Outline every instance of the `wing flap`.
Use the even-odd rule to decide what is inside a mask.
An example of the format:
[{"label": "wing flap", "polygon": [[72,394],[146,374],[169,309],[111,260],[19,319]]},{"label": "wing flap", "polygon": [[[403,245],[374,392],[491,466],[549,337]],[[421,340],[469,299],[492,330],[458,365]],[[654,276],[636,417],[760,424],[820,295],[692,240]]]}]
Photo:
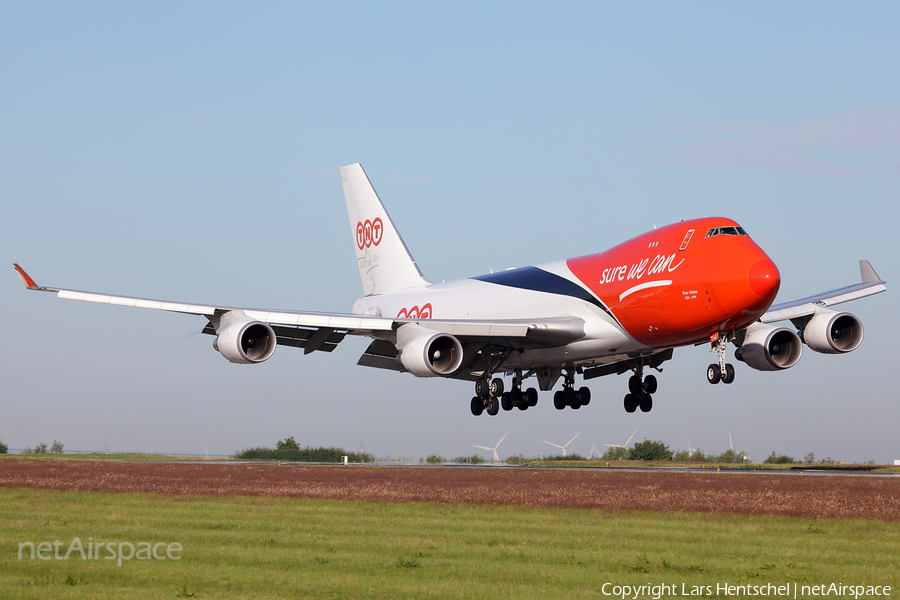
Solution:
[{"label": "wing flap", "polygon": [[293,325],[305,327],[347,330],[356,335],[364,335],[368,332],[377,331],[389,331],[393,329],[394,319],[365,315],[358,315],[334,313],[297,312],[285,311],[272,311],[252,309],[243,309],[247,316],[270,324]]},{"label": "wing flap", "polygon": [[399,371],[403,370],[402,366],[398,363],[396,359],[398,352],[395,346],[388,341],[375,339],[368,347],[358,361],[356,365]]},{"label": "wing flap", "polygon": [[519,348],[526,347],[536,347],[562,344],[574,341],[584,336],[584,320],[576,317],[564,317],[524,321],[520,320],[474,320],[470,321],[448,320],[427,320],[417,321],[397,320],[397,323],[414,322],[424,327],[453,335],[463,341],[473,342],[478,341],[489,341],[503,345],[505,339],[511,347]]},{"label": "wing flap", "polygon": [[473,322],[432,321],[418,323],[424,327],[453,335],[462,338],[503,337],[513,337],[519,338],[527,336],[528,325],[519,323]]},{"label": "wing flap", "polygon": [[[310,329],[305,329],[297,327],[275,325],[271,327],[276,335],[276,344],[285,346],[303,348],[306,354],[315,351],[332,352],[345,337],[348,332]],[[217,335],[213,323],[208,323],[200,333],[211,335]],[[318,334],[320,335],[320,339],[313,339]]]}]

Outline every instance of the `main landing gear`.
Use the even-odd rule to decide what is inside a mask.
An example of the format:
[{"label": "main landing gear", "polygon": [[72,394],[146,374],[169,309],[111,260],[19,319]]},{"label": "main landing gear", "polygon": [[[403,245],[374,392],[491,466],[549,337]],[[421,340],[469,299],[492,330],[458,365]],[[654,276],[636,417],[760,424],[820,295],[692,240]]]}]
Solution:
[{"label": "main landing gear", "polygon": [[484,412],[491,416],[497,415],[501,407],[506,411],[510,411],[515,407],[523,411],[530,407],[536,406],[538,399],[538,391],[534,388],[529,388],[523,392],[521,388],[523,377],[520,369],[514,372],[512,391],[504,392],[504,383],[502,379],[496,377],[488,382],[488,376],[478,379],[475,384],[475,390],[476,396],[472,398],[470,405],[472,415],[479,416]]},{"label": "main landing gear", "polygon": [[627,413],[634,413],[638,407],[645,413],[652,411],[652,394],[656,393],[658,385],[657,378],[653,375],[648,375],[645,379],[643,376],[643,364],[639,364],[634,370],[635,374],[629,378],[629,392],[624,399],[624,407]]},{"label": "main landing gear", "polygon": [[735,376],[735,371],[733,365],[725,363],[726,337],[724,333],[720,332],[712,336],[710,351],[714,351],[718,353],[718,364],[709,364],[707,371],[707,378],[710,384],[716,384],[721,381],[726,384],[733,383]]},{"label": "main landing gear", "polygon": [[589,404],[591,399],[591,393],[589,388],[583,387],[576,391],[574,387],[575,381],[575,373],[574,369],[566,369],[563,386],[563,389],[554,393],[554,407],[558,410],[564,410],[567,406],[576,410]]}]

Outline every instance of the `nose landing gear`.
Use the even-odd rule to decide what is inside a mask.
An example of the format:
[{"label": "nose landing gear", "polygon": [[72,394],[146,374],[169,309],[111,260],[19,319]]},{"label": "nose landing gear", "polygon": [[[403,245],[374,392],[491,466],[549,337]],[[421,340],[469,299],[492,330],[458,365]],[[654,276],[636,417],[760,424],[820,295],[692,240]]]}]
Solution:
[{"label": "nose landing gear", "polygon": [[726,343],[726,336],[724,332],[718,332],[711,336],[711,347],[710,351],[715,351],[718,355],[718,364],[709,364],[707,371],[707,378],[710,384],[716,384],[720,381],[726,384],[733,383],[735,376],[735,371],[733,365],[726,363],[725,357]]}]

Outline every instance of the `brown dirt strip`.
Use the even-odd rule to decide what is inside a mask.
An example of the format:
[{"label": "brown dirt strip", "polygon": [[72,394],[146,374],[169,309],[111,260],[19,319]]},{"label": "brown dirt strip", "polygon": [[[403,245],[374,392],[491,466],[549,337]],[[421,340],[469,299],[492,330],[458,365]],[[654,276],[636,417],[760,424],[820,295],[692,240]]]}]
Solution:
[{"label": "brown dirt strip", "polygon": [[214,496],[237,495],[396,502],[432,502],[448,504],[482,504],[601,509],[784,515],[815,519],[868,518],[887,521],[900,521],[900,478],[884,477],[741,473],[708,473],[567,469],[358,466],[317,466],[209,463],[199,464],[101,461],[0,459],[0,488],[18,488]]}]

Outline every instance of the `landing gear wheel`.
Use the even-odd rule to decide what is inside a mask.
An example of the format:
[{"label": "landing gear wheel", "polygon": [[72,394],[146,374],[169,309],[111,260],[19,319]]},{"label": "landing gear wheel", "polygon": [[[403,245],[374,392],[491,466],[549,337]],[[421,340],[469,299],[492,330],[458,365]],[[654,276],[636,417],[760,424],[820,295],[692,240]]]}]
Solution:
[{"label": "landing gear wheel", "polygon": [[515,388],[510,392],[511,401],[511,405],[518,408],[523,411],[527,409],[528,407],[525,395],[521,389]]},{"label": "landing gear wheel", "polygon": [[487,380],[482,378],[475,381],[475,392],[478,397],[483,398],[487,398],[490,394],[489,384]]},{"label": "landing gear wheel", "polygon": [[498,378],[494,378],[490,384],[490,395],[496,397],[500,397],[504,392],[504,383],[502,379]]},{"label": "landing gear wheel", "polygon": [[504,392],[500,397],[501,406],[504,411],[510,411],[513,407],[512,394],[508,392]]},{"label": "landing gear wheel", "polygon": [[728,384],[733,383],[735,376],[735,372],[733,364],[726,364],[725,368],[726,374],[722,379],[723,383]]},{"label": "landing gear wheel", "polygon": [[483,413],[484,409],[484,400],[477,396],[472,398],[470,406],[472,414],[475,416],[479,416]]},{"label": "landing gear wheel", "polygon": [[528,388],[525,392],[525,396],[527,403],[529,407],[533,407],[537,405],[538,401],[538,391],[534,388]]},{"label": "landing gear wheel", "polygon": [[641,411],[645,413],[652,411],[652,398],[650,394],[645,394],[640,400],[639,406]]},{"label": "landing gear wheel", "polygon": [[579,401],[582,406],[586,406],[590,403],[591,397],[591,393],[590,389],[586,387],[583,387],[578,390]]},{"label": "landing gear wheel", "polygon": [[632,375],[629,379],[628,385],[630,393],[636,396],[640,395],[643,391],[643,386],[642,382],[641,377],[637,375]]},{"label": "landing gear wheel", "polygon": [[624,405],[626,412],[630,413],[634,413],[638,405],[638,401],[636,397],[632,394],[627,394],[624,399]]},{"label": "landing gear wheel", "polygon": [[572,388],[568,388],[564,391],[566,402],[566,404],[575,410],[579,409],[581,407],[581,403],[579,400],[577,392]]},{"label": "landing gear wheel", "polygon": [[486,410],[487,414],[491,416],[495,416],[498,414],[500,407],[500,403],[496,397],[491,397],[486,403]]},{"label": "landing gear wheel", "polygon": [[657,392],[658,383],[656,377],[652,375],[648,375],[644,381],[644,391],[648,394],[653,394]]},{"label": "landing gear wheel", "polygon": [[563,410],[566,405],[565,396],[563,391],[558,391],[554,393],[554,401],[553,399],[554,407],[558,410]]},{"label": "landing gear wheel", "polygon": [[710,384],[717,384],[721,379],[721,372],[720,368],[718,364],[709,364],[707,371],[707,378]]}]

